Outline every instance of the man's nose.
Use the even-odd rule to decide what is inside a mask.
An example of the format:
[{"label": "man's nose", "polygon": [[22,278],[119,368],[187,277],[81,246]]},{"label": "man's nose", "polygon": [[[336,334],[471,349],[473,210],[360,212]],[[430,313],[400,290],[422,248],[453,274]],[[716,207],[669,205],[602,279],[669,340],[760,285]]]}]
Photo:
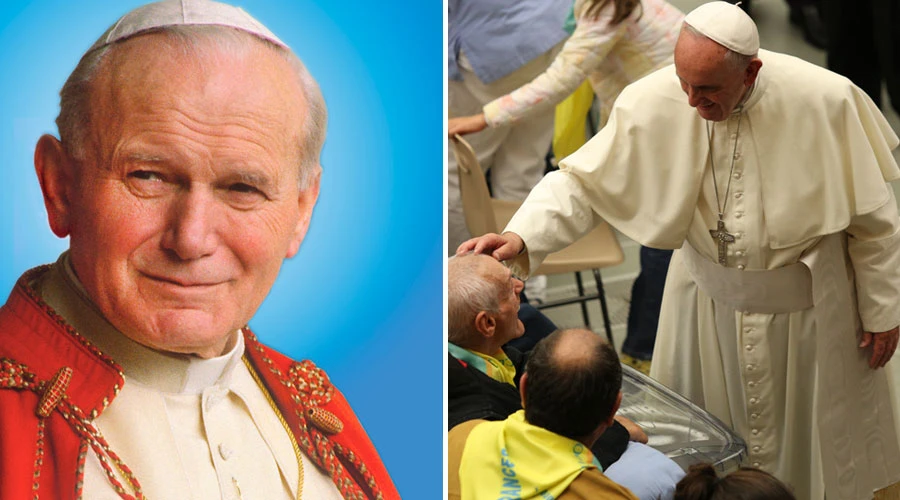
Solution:
[{"label": "man's nose", "polygon": [[519,278],[513,278],[514,288],[515,293],[518,295],[522,291],[524,287],[524,283],[523,281],[518,279]]},{"label": "man's nose", "polygon": [[702,94],[693,88],[689,86],[686,89],[686,91],[688,98],[689,105],[692,107],[696,107],[700,105],[702,98]]},{"label": "man's nose", "polygon": [[215,250],[218,243],[218,237],[215,230],[215,223],[217,216],[217,210],[212,194],[205,193],[201,190],[188,189],[179,195],[178,200],[169,207],[168,224],[162,242],[164,248],[171,251],[182,260],[194,260],[212,254]]}]

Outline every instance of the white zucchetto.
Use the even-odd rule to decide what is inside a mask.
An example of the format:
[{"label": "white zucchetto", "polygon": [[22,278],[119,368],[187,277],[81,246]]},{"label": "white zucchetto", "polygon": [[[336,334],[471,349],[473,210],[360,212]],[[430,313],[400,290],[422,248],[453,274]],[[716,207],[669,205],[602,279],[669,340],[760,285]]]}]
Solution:
[{"label": "white zucchetto", "polygon": [[756,25],[747,13],[738,6],[724,1],[714,1],[701,5],[692,11],[684,17],[684,22],[708,38],[729,49],[742,55],[755,56],[759,49],[759,37]]},{"label": "white zucchetto", "polygon": [[107,30],[93,45],[87,52],[92,51],[149,30],[178,25],[215,25],[229,27],[241,30],[288,49],[288,46],[263,25],[240,8],[209,0],[166,0],[138,7],[126,14]]}]

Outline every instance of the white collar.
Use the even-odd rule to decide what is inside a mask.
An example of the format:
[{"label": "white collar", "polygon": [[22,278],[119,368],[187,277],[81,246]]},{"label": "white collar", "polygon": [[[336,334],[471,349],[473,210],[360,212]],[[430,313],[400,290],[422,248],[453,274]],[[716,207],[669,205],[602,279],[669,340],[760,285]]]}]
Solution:
[{"label": "white collar", "polygon": [[127,380],[168,393],[199,394],[205,389],[214,385],[228,386],[234,369],[241,361],[245,348],[243,336],[240,330],[232,333],[233,339],[228,342],[234,345],[226,354],[210,359],[203,359],[193,355],[163,352],[142,345],[128,338],[107,321],[90,299],[71,267],[68,252],[64,252],[56,263],[41,279],[39,289],[43,299],[75,329],[121,366]]}]

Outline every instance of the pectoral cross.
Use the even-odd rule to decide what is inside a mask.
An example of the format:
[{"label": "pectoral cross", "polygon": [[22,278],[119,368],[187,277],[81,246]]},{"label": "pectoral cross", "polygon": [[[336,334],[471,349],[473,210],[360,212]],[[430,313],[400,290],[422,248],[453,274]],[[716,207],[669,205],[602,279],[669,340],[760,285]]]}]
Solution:
[{"label": "pectoral cross", "polygon": [[719,219],[718,222],[717,229],[709,231],[713,239],[717,241],[718,245],[718,263],[724,266],[726,265],[727,244],[735,242],[735,237],[726,231],[723,219]]}]

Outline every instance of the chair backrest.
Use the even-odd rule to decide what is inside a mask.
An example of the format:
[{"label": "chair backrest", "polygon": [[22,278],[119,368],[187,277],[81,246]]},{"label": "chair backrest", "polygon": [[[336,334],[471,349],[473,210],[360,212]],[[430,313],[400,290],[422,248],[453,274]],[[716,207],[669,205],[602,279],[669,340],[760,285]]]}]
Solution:
[{"label": "chair backrest", "polygon": [[480,236],[487,233],[499,233],[489,191],[483,171],[471,146],[459,135],[454,135],[451,142],[458,165],[458,173],[460,192],[466,225],[468,230],[473,237]]}]

